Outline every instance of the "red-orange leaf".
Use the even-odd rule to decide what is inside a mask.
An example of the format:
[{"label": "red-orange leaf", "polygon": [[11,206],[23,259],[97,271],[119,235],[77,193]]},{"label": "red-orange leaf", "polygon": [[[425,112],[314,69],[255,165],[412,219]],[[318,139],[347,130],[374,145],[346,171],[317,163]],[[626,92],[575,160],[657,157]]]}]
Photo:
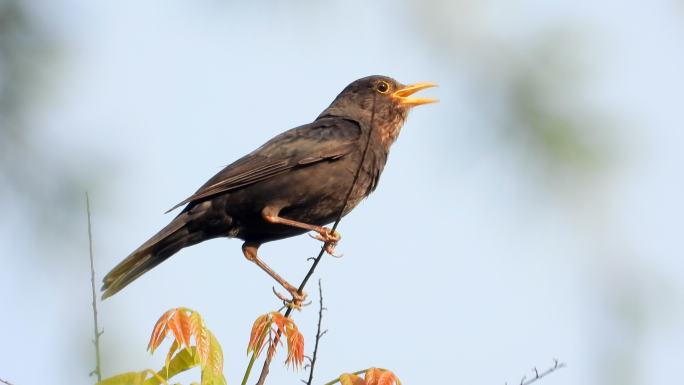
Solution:
[{"label": "red-orange leaf", "polygon": [[156,323],[151,336],[150,340],[148,344],[148,350],[152,352],[158,347],[166,336],[167,332],[167,326],[169,318],[175,313],[176,309],[171,309],[163,314]]},{"label": "red-orange leaf", "polygon": [[401,385],[401,383],[394,373],[384,369],[374,368],[370,368],[365,371],[363,379],[354,374],[342,374],[339,378],[340,383],[343,385]]},{"label": "red-orange leaf", "polygon": [[299,331],[296,325],[292,321],[286,329],[286,333],[288,349],[288,353],[286,361],[286,365],[291,365],[298,369],[302,366],[304,358],[304,337]]},{"label": "red-orange leaf", "polygon": [[190,332],[189,323],[187,320],[188,317],[185,309],[180,308],[175,311],[171,317],[168,322],[168,328],[173,334],[176,341],[178,341],[179,345],[185,345],[186,347],[190,347],[190,340],[191,336]]},{"label": "red-orange leaf", "polygon": [[371,368],[366,371],[365,376],[365,385],[401,385],[401,383],[394,373],[390,371],[382,369],[375,368]]},{"label": "red-orange leaf", "polygon": [[378,380],[381,374],[380,370],[376,368],[371,368],[366,371],[365,376],[365,381],[367,385],[378,385]]},{"label": "red-orange leaf", "polygon": [[258,317],[255,321],[253,325],[252,330],[250,334],[250,339],[248,345],[247,352],[253,352],[257,355],[259,355],[264,346],[271,329],[272,322],[270,314],[265,314]]},{"label": "red-orange leaf", "polygon": [[154,351],[168,335],[173,335],[174,341],[167,356],[170,357],[183,346],[190,348],[193,337],[201,364],[204,366],[211,360],[212,348],[212,334],[206,327],[199,313],[187,308],[175,308],[164,313],[157,322],[153,330],[150,341],[148,345],[148,350]]},{"label": "red-orange leaf", "polygon": [[148,350],[154,351],[161,343],[166,336],[172,334],[179,345],[191,346],[191,337],[197,338],[204,326],[199,314],[192,310],[185,308],[175,308],[164,313],[157,322],[153,330],[150,341],[148,345]]},{"label": "red-orange leaf", "polygon": [[270,315],[273,322],[276,326],[277,329],[280,334],[285,334],[286,332],[286,327],[289,322],[292,322],[291,319],[284,317],[281,313],[277,312],[271,312]]},{"label": "red-orange leaf", "polygon": [[397,377],[390,371],[384,371],[380,376],[378,380],[378,385],[401,385],[401,383]]},{"label": "red-orange leaf", "polygon": [[284,316],[280,313],[275,311],[259,316],[255,321],[253,325],[247,350],[258,356],[266,345],[269,345],[269,353],[275,353],[275,346],[276,336],[280,335],[278,342],[282,345],[284,339],[287,343],[288,352],[286,364],[298,368],[302,367],[304,356],[304,339],[293,320]]}]

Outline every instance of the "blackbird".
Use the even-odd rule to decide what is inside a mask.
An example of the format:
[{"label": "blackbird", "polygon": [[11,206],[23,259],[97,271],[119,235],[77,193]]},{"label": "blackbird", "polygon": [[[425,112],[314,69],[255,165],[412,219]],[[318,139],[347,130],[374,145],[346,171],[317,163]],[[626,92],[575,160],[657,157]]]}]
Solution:
[{"label": "blackbird", "polygon": [[[263,262],[256,253],[263,243],[313,231],[324,244],[327,252],[332,254],[340,235],[323,226],[336,220],[340,214],[345,215],[376,188],[387,159],[390,147],[397,137],[410,109],[415,106],[435,102],[436,99],[409,97],[416,92],[436,85],[432,83],[419,83],[406,86],[386,76],[370,76],[351,82],[313,122],[288,130],[226,167],[209,180],[195,193],[168,211],[187,205],[170,223],[111,270],[103,279],[103,299],[111,296],[183,248],[217,237],[239,238],[244,241],[242,248],[244,256],[269,274],[293,296],[293,300],[300,303],[305,296]],[[350,192],[351,185],[358,171],[358,176]]]}]

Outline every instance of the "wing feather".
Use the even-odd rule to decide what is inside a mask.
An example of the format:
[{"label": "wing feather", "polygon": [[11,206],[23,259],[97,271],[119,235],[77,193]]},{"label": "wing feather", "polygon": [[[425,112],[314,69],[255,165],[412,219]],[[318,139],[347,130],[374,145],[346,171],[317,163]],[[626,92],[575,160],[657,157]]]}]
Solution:
[{"label": "wing feather", "polygon": [[335,118],[324,118],[317,120],[310,124],[298,127],[277,136],[256,150],[228,166],[213,177],[194,194],[168,210],[167,213],[179,207],[192,202],[201,200],[263,181],[286,172],[297,167],[306,167],[319,162],[336,160],[354,151],[360,137],[361,129],[357,122],[345,119]]}]

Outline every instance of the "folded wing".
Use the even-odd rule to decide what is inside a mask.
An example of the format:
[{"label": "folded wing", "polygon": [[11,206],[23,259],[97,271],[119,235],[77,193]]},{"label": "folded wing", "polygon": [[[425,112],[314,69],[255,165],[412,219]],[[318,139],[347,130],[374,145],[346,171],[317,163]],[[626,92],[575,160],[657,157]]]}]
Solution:
[{"label": "folded wing", "polygon": [[256,183],[263,181],[298,167],[304,167],[324,161],[334,161],[358,149],[358,144],[361,134],[361,128],[357,122],[345,119],[332,117],[319,119],[312,123],[289,130],[275,137],[251,153],[224,168],[207,182],[194,194],[176,205],[167,212],[189,203],[202,200]]}]

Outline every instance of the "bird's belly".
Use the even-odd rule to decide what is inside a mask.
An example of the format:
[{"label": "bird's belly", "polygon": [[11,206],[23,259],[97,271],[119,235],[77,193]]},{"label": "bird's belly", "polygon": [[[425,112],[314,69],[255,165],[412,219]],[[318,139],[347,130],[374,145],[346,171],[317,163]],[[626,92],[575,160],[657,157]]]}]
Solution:
[{"label": "bird's belly", "polygon": [[[290,226],[269,223],[263,219],[261,212],[266,206],[280,209],[279,216],[300,222],[316,225],[323,225],[333,222],[341,212],[355,172],[353,161],[342,159],[334,162],[323,162],[307,167],[303,167],[252,185],[228,194],[228,201],[225,207],[229,215],[234,219],[237,230],[236,237],[247,240],[263,242],[304,234],[306,230]],[[369,178],[360,177],[357,181],[355,190],[346,207],[345,214],[358,204],[363,197],[364,185]]]}]

